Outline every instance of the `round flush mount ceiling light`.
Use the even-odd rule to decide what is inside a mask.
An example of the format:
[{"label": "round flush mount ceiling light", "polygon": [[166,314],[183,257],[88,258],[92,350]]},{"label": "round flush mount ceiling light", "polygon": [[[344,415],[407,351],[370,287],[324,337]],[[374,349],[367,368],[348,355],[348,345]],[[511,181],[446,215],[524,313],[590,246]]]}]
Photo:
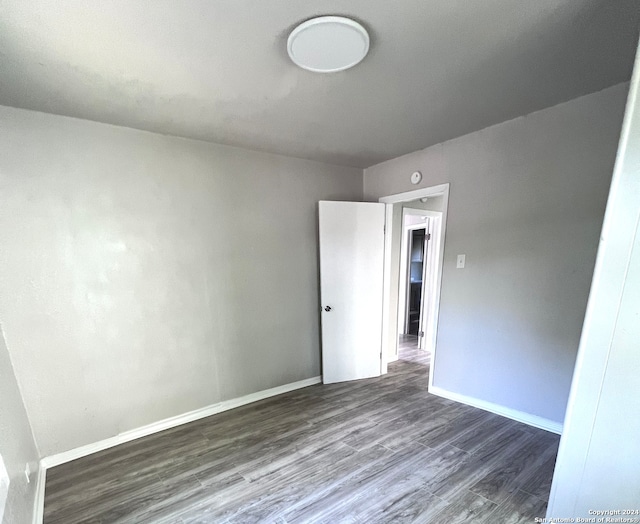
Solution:
[{"label": "round flush mount ceiling light", "polygon": [[336,16],[323,16],[308,20],[295,28],[291,33],[287,42],[287,50],[292,61],[301,68],[314,72],[327,73],[342,71],[352,67],[359,63],[367,54],[369,49],[369,35],[362,25],[348,18]]}]

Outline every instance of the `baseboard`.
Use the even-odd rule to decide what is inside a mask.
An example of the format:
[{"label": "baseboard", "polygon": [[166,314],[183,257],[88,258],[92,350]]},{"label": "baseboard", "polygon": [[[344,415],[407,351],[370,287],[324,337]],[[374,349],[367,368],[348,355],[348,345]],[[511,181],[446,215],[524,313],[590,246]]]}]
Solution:
[{"label": "baseboard", "polygon": [[40,464],[37,476],[36,487],[36,493],[34,503],[33,520],[33,524],[42,524],[44,515],[44,502],[45,490],[46,472],[46,468]]},{"label": "baseboard", "polygon": [[563,428],[563,424],[541,417],[475,398],[451,392],[436,386],[429,387],[429,393],[494,413],[528,425],[552,432],[561,435]]},{"label": "baseboard", "polygon": [[156,422],[145,426],[124,432],[116,436],[47,457],[43,458],[40,463],[41,469],[51,468],[91,454],[165,430],[219,413],[264,399],[320,383],[323,379],[319,376],[279,386],[215,404]]}]

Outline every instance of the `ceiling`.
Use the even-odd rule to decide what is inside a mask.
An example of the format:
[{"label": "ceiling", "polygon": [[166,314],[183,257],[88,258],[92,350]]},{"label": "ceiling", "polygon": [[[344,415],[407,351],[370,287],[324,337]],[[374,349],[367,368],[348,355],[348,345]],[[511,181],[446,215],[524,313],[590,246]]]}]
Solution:
[{"label": "ceiling", "polygon": [[[251,0],[1,0],[0,5],[0,104],[346,165],[364,167],[628,80],[631,72],[640,18],[637,0],[356,0],[345,1]],[[300,21],[324,14],[347,15],[362,23],[371,34],[371,49],[364,61],[350,71],[321,75],[296,68],[286,54],[286,36]]]}]

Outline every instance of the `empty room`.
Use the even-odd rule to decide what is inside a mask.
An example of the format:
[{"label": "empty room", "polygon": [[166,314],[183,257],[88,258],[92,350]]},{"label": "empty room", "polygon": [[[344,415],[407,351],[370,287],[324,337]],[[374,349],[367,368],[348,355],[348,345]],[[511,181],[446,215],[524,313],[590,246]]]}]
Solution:
[{"label": "empty room", "polygon": [[638,0],[350,1],[228,0],[5,0],[0,3],[0,520],[1,524],[148,523],[427,523],[640,522],[640,78]]}]

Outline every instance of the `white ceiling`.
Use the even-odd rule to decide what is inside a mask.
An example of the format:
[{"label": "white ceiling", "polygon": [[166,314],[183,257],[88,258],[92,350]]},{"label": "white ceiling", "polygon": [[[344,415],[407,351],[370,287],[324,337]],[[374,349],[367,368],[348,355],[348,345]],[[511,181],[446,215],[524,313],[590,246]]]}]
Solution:
[{"label": "white ceiling", "polygon": [[[359,0],[342,1],[250,0],[4,0],[0,1],[0,104],[47,112],[334,163],[364,167],[628,80],[632,65],[640,17],[637,0]],[[352,16],[371,32],[371,50],[365,61],[348,71],[321,76],[295,67],[286,56],[286,37],[300,21],[326,13]]]}]

